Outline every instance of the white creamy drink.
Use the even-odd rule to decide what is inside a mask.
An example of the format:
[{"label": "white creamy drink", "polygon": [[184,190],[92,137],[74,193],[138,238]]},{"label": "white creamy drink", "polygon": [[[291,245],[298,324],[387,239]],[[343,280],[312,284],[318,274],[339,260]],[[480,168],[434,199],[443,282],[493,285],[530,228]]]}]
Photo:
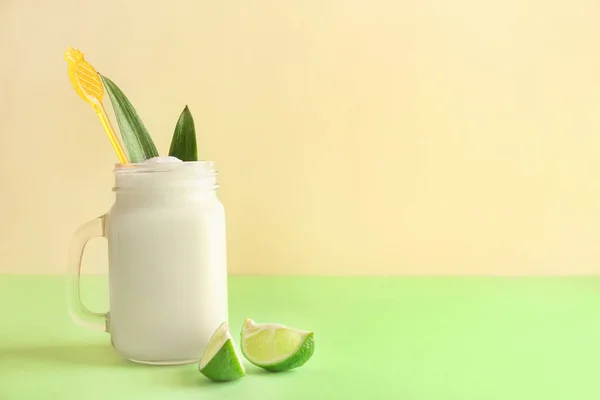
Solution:
[{"label": "white creamy drink", "polygon": [[108,322],[113,345],[124,357],[138,362],[158,364],[174,364],[198,361],[212,333],[228,318],[225,215],[223,207],[216,194],[216,174],[213,162],[182,162],[176,159],[150,159],[144,163],[119,166],[115,171],[116,187],[116,200],[106,219],[106,235],[109,245],[110,312]]}]

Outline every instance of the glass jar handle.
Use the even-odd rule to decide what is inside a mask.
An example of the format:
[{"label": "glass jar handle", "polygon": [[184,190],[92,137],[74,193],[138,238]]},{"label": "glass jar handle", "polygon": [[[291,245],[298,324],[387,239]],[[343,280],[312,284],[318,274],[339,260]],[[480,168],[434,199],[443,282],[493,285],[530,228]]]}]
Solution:
[{"label": "glass jar handle", "polygon": [[108,332],[108,313],[98,313],[90,311],[81,301],[80,290],[80,279],[82,267],[82,260],[86,245],[92,238],[102,237],[106,238],[105,231],[105,227],[107,215],[106,214],[86,223],[78,228],[74,236],[70,249],[68,262],[67,291],[67,303],[70,316],[79,325],[92,329]]}]

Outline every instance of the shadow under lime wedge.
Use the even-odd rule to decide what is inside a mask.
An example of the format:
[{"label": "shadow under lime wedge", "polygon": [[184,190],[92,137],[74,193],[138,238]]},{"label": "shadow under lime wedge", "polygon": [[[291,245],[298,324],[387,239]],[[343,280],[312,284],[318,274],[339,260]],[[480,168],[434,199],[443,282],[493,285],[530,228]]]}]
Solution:
[{"label": "shadow under lime wedge", "polygon": [[212,336],[202,355],[199,365],[200,372],[208,378],[215,381],[230,381],[238,379],[245,376],[245,370],[241,358],[236,351],[234,345],[227,322],[223,322]]},{"label": "shadow under lime wedge", "polygon": [[247,318],[244,322],[241,335],[241,348],[244,355],[251,363],[266,370],[277,372],[284,371],[299,367],[303,365],[310,359],[314,352],[314,336],[313,332],[295,329],[279,324],[258,324],[251,319]]}]

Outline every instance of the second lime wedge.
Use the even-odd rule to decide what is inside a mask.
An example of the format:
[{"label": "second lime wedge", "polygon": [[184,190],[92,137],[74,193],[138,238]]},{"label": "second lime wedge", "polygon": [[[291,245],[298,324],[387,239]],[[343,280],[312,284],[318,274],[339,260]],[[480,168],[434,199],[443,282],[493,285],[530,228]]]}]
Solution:
[{"label": "second lime wedge", "polygon": [[241,348],[244,355],[251,363],[255,365],[270,371],[284,371],[299,367],[303,365],[310,359],[314,352],[314,336],[313,332],[300,330],[292,328],[279,324],[257,324],[251,319],[246,319],[242,328],[241,341]]},{"label": "second lime wedge", "polygon": [[199,364],[199,371],[208,378],[215,381],[230,381],[238,379],[245,376],[245,369],[240,357],[236,351],[229,329],[227,322],[223,322],[214,333],[205,349]]}]

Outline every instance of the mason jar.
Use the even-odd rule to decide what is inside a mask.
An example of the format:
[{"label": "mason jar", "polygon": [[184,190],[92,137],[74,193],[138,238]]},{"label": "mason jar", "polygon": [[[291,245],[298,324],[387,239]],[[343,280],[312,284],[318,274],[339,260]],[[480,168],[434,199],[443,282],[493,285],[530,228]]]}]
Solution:
[{"label": "mason jar", "polygon": [[[70,270],[68,292],[70,314],[77,323],[95,329],[100,329],[110,333],[112,345],[122,356],[135,362],[151,364],[177,364],[197,362],[212,334],[220,324],[228,320],[226,234],[224,207],[217,196],[217,174],[213,161],[119,164],[115,168],[115,201],[109,212],[85,224],[76,232],[70,253],[69,266]],[[86,243],[95,236],[108,239],[109,283],[109,313],[93,313],[80,302],[79,285],[81,261]]]}]

